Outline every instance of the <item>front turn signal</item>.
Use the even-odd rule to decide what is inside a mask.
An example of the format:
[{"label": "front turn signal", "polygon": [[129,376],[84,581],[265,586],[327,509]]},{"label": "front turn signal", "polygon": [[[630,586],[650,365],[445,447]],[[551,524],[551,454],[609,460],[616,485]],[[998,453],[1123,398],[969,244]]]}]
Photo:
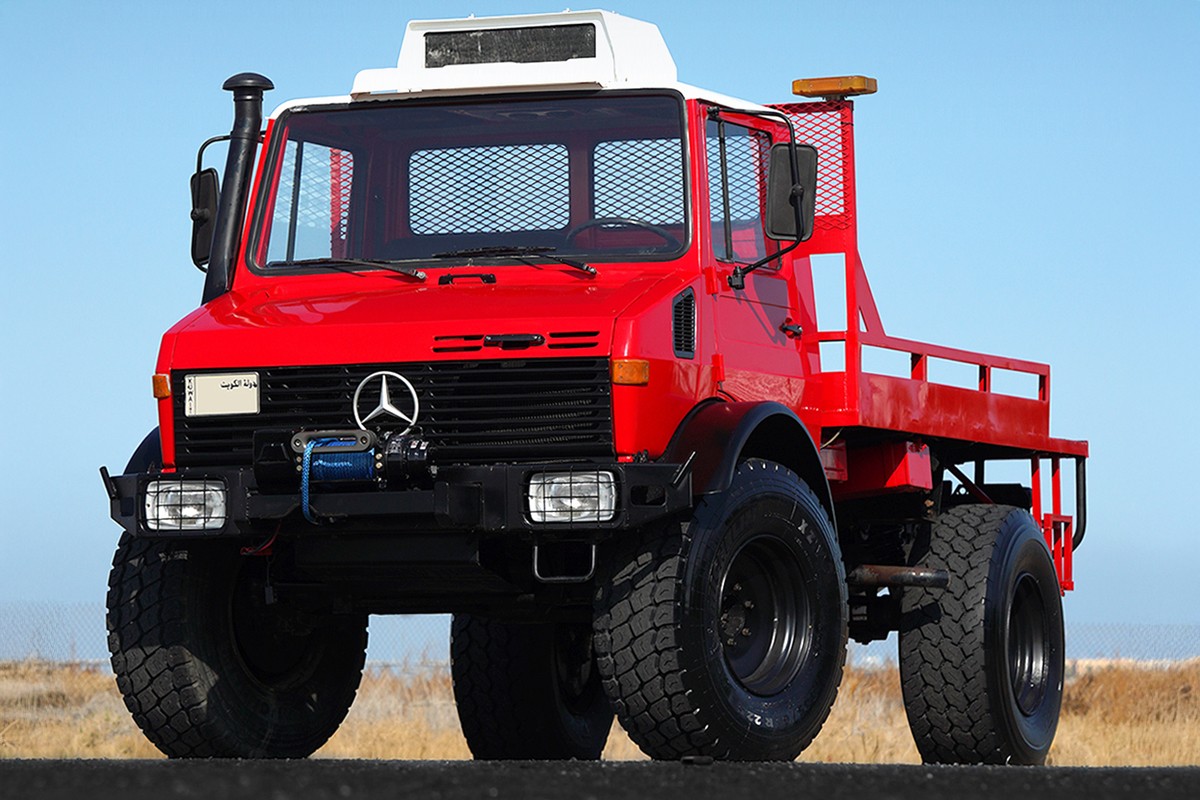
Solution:
[{"label": "front turn signal", "polygon": [[153,396],[157,399],[165,399],[171,397],[171,392],[169,375],[160,373],[152,375]]},{"label": "front turn signal", "polygon": [[637,359],[615,359],[612,363],[611,371],[612,383],[619,385],[646,385],[649,381],[650,366],[649,361]]}]

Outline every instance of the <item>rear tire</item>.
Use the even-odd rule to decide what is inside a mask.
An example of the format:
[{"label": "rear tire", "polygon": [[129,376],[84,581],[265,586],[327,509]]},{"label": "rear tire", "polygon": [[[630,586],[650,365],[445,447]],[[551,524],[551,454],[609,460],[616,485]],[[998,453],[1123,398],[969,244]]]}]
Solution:
[{"label": "rear tire", "polygon": [[606,743],[614,715],[603,692],[593,656],[590,626],[561,623],[520,624],[496,621],[467,614],[455,614],[451,635],[451,666],[455,699],[461,726],[471,752],[476,759],[598,760]]},{"label": "rear tire", "polygon": [[1008,505],[965,505],[944,512],[933,526],[928,549],[920,565],[949,571],[951,580],[947,589],[904,589],[900,638],[900,669],[906,710],[916,744],[926,763],[1043,765],[1054,737],[1061,707],[1064,667],[1064,642],[1061,597],[1056,574],[1045,540],[1028,512]]},{"label": "rear tire", "polygon": [[166,542],[131,538],[126,533],[119,543],[110,576],[108,598],[109,646],[118,687],[133,718],[151,742],[169,757],[301,758],[310,755],[332,735],[347,714],[360,681],[367,637],[365,616],[311,616],[292,611],[283,603],[265,604],[265,558],[240,557],[236,543],[209,541]]},{"label": "rear tire", "polygon": [[843,567],[831,520],[813,492],[796,475],[779,464],[755,459],[741,463],[727,492],[702,498],[690,523],[630,535],[606,554],[607,576],[598,583],[595,624],[598,665],[620,721],[634,741],[653,759],[673,759],[696,755],[735,760],[792,760],[812,741],[830,712],[842,674],[847,636],[847,593]]}]

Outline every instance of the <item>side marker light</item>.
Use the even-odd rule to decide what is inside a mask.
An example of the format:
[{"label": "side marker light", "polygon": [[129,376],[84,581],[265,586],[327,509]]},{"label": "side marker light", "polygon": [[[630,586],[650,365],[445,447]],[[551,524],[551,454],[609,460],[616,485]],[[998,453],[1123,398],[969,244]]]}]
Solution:
[{"label": "side marker light", "polygon": [[171,392],[169,375],[159,373],[152,376],[153,396],[157,399],[165,399],[171,397]]}]

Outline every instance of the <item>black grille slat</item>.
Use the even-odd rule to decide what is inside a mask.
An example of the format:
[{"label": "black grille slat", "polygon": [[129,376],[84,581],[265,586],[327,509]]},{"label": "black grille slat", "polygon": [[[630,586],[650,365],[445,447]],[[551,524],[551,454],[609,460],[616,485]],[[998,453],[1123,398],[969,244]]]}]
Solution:
[{"label": "black grille slat", "polygon": [[186,373],[173,375],[177,466],[249,466],[252,458],[252,438],[257,429],[278,428],[301,430],[354,428],[352,398],[359,383],[373,372],[390,371],[405,376],[416,388],[421,404],[419,423],[423,436],[431,442],[436,463],[479,463],[613,455],[611,396],[608,360],[601,358],[560,358],[552,359],[276,368],[260,369],[260,414],[189,418],[184,413]]}]

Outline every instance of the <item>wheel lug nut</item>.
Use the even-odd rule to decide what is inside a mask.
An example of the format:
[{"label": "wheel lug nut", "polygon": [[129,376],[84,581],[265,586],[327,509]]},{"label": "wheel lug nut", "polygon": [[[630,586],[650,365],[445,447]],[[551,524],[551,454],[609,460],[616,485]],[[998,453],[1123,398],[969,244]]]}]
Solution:
[{"label": "wheel lug nut", "polygon": [[749,600],[745,600],[743,604],[745,608],[749,609],[754,607],[753,606],[753,602]]},{"label": "wheel lug nut", "polygon": [[732,588],[732,591],[736,592],[740,592],[742,589],[740,583],[735,583]]},{"label": "wheel lug nut", "polygon": [[751,633],[749,629],[747,628],[742,628],[741,633],[744,636],[748,637]]}]

